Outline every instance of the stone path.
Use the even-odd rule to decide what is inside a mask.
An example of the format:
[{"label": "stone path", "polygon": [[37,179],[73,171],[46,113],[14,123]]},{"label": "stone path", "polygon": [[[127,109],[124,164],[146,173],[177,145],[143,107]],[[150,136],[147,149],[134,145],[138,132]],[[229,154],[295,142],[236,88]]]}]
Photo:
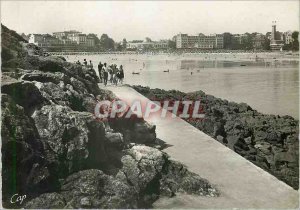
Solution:
[{"label": "stone path", "polygon": [[[146,120],[156,125],[157,136],[168,144],[172,145],[164,150],[171,158],[179,161],[184,164],[192,171],[207,179],[220,190],[221,196],[217,198],[213,198],[187,195],[178,195],[173,198],[164,199],[160,199],[154,204],[154,208],[295,208],[299,207],[298,192],[268,173],[258,167],[207,135],[200,131],[183,120],[178,118],[174,119],[166,118],[154,117]],[[131,88],[126,86],[118,87],[107,86],[106,89],[110,90],[118,97],[126,101],[139,100],[146,103],[149,100]]]}]

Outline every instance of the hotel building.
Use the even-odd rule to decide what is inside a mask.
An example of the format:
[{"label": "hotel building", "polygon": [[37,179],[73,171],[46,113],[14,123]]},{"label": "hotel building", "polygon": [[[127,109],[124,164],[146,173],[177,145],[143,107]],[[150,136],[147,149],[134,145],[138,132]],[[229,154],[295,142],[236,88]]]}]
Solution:
[{"label": "hotel building", "polygon": [[224,47],[224,39],[223,35],[217,34],[207,36],[203,34],[200,33],[199,35],[195,36],[190,36],[186,34],[181,34],[181,33],[177,35],[176,36],[176,48],[181,49],[223,49]]},{"label": "hotel building", "polygon": [[152,41],[144,40],[146,41],[136,42],[129,42],[126,44],[126,48],[129,49],[136,49],[140,50],[151,49],[167,49],[169,46],[168,41]]}]

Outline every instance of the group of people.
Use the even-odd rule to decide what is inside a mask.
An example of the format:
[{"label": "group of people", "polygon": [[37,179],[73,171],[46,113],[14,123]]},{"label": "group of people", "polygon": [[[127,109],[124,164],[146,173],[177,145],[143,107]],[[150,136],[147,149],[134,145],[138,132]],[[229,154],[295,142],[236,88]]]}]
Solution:
[{"label": "group of people", "polygon": [[[101,64],[103,63],[99,62],[98,67],[98,71],[101,83],[103,82],[106,87],[108,81],[112,84],[116,85],[119,83],[123,84],[124,74],[123,66],[121,64],[118,69],[117,64],[107,65],[107,63]],[[108,79],[109,77],[109,81]]]},{"label": "group of people", "polygon": [[[100,61],[98,65],[98,70],[100,81],[101,84],[103,82],[106,87],[108,80],[111,84],[118,85],[118,83],[119,83],[123,84],[124,76],[124,72],[123,67],[124,66],[120,65],[119,69],[116,64],[111,64],[110,66],[105,63],[103,65]],[[79,60],[76,62],[76,64],[85,66],[88,68],[89,68],[94,71],[93,64],[91,60],[90,59],[89,65],[86,59],[84,59],[83,61],[83,65]]]},{"label": "group of people", "polygon": [[[122,64],[121,66],[120,64],[119,69],[116,64],[108,65],[106,63],[102,64],[103,63],[99,62],[98,67],[99,79],[100,77],[100,83],[102,83],[103,82],[106,87],[108,80],[111,84],[118,85],[118,83],[119,83],[123,84],[124,76],[124,72]],[[88,63],[86,59],[85,58],[82,65],[79,59],[76,63],[76,64],[81,65],[88,67],[92,70],[94,70],[92,61],[90,60],[88,65]],[[109,81],[108,79],[109,77]]]},{"label": "group of people", "polygon": [[93,65],[91,59],[89,62],[89,66],[87,61],[85,58],[82,65],[81,62],[78,60],[76,63],[76,64],[81,65],[88,66],[86,67],[90,66],[88,67],[93,68]]}]

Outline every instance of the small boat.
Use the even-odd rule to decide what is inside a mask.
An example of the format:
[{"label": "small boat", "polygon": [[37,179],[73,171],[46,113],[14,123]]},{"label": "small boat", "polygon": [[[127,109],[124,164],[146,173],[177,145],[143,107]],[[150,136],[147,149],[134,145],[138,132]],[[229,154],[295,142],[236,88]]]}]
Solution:
[{"label": "small boat", "polygon": [[139,75],[141,73],[137,72],[132,72],[132,74],[135,74]]},{"label": "small boat", "polygon": [[168,70],[164,70],[163,72],[169,72],[169,68]]},{"label": "small boat", "polygon": [[247,66],[245,64],[241,64],[240,66]]}]

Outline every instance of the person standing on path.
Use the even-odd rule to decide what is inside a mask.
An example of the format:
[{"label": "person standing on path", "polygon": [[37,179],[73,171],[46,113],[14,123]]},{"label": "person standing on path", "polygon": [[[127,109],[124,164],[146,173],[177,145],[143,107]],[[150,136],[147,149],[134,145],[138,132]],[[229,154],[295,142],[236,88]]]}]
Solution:
[{"label": "person standing on path", "polygon": [[116,64],[115,63],[113,70],[113,82],[116,86],[118,81],[117,75],[118,69]]},{"label": "person standing on path", "polygon": [[104,85],[106,86],[107,85],[108,75],[109,70],[107,65],[108,64],[104,63],[103,71]]},{"label": "person standing on path", "polygon": [[123,84],[124,74],[123,66],[121,65],[120,64],[120,68],[119,72],[120,70],[119,75],[120,83]]},{"label": "person standing on path", "polygon": [[89,67],[90,65],[90,69],[93,69],[93,65],[91,60],[89,61],[90,63]]},{"label": "person standing on path", "polygon": [[109,69],[110,80],[109,78],[109,80],[112,85],[113,81],[113,71],[114,65],[112,64]]},{"label": "person standing on path", "polygon": [[98,65],[98,70],[100,81],[100,83],[102,83],[103,75],[102,71],[103,65],[100,61]]}]

